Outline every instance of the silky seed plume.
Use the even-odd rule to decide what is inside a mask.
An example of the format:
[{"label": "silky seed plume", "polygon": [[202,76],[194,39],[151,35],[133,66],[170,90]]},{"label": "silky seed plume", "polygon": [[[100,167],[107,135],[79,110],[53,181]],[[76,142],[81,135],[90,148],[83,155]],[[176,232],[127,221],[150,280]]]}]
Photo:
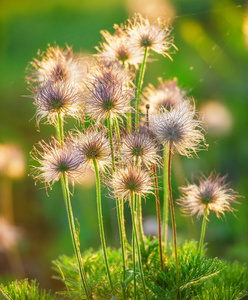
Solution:
[{"label": "silky seed plume", "polygon": [[151,129],[157,138],[159,142],[165,146],[169,144],[171,147],[172,152],[177,152],[182,155],[189,156],[201,149],[206,147],[205,140],[203,132],[202,123],[199,119],[196,118],[195,107],[191,105],[188,100],[184,100],[184,101],[174,106],[170,111],[164,108],[161,109],[161,113],[151,116]]},{"label": "silky seed plume", "polygon": [[182,211],[186,213],[191,215],[195,215],[198,217],[203,216],[206,209],[208,215],[213,210],[219,218],[221,213],[223,216],[225,211],[233,212],[234,209],[231,206],[232,203],[237,203],[236,198],[240,196],[234,190],[230,188],[230,183],[225,183],[227,175],[222,177],[217,174],[212,173],[207,177],[203,175],[198,179],[198,184],[193,183],[186,186],[180,188],[182,195],[178,202],[182,207]]},{"label": "silky seed plume", "polygon": [[33,159],[37,161],[41,166],[35,167],[32,174],[34,178],[43,182],[47,185],[52,185],[61,178],[63,174],[67,175],[70,179],[75,180],[79,179],[83,174],[83,170],[82,166],[84,162],[84,157],[80,153],[68,139],[62,146],[54,137],[49,143],[42,141],[38,144],[40,149],[34,148],[32,155]]},{"label": "silky seed plume", "polygon": [[122,197],[129,199],[130,196],[136,194],[136,195],[140,195],[142,197],[152,192],[152,188],[151,184],[152,182],[150,176],[148,172],[131,164],[130,164],[125,168],[118,169],[116,173],[114,173],[113,178],[111,182],[111,185],[114,190],[114,192],[117,196]]}]

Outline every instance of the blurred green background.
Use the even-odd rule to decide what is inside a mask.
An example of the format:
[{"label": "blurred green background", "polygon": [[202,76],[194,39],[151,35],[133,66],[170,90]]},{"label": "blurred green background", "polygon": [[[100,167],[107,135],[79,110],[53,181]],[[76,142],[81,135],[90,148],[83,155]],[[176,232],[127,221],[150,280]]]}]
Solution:
[{"label": "blurred green background", "polygon": [[[248,8],[244,1],[212,0],[205,1],[163,0],[73,0],[69,1],[65,0],[1,0],[0,7],[0,182],[0,283],[21,277],[36,278],[42,287],[56,289],[60,287],[58,282],[52,279],[51,261],[64,253],[69,255],[73,253],[64,205],[59,183],[55,185],[48,198],[45,189],[39,183],[36,187],[33,179],[28,176],[32,162],[29,153],[35,143],[42,139],[47,139],[55,132],[51,126],[41,125],[38,132],[33,118],[35,111],[31,98],[22,97],[29,94],[25,80],[25,70],[28,64],[37,54],[38,49],[44,51],[49,43],[64,47],[66,43],[73,46],[73,52],[96,53],[95,47],[101,40],[100,30],[107,30],[113,32],[113,23],[121,24],[136,11],[152,16],[168,15],[171,19],[177,50],[172,56],[173,61],[156,55],[157,60],[148,64],[144,87],[150,82],[157,86],[157,78],[170,79],[177,77],[179,85],[186,90],[187,95],[194,98],[198,111],[205,112],[205,119],[209,127],[209,132],[206,137],[210,150],[199,152],[199,157],[190,159],[174,156],[173,173],[174,199],[179,197],[177,186],[185,184],[185,178],[190,180],[192,173],[198,175],[202,172],[208,174],[213,170],[224,175],[228,173],[227,181],[232,181],[232,187],[243,196],[236,208],[235,216],[229,213],[220,221],[214,214],[210,214],[206,237],[208,243],[208,254],[229,260],[248,261],[248,203],[246,198],[248,190],[248,62]],[[76,186],[72,204],[77,218],[81,225],[81,250],[91,247],[97,248],[100,244],[98,229],[94,184],[89,176],[83,186]],[[114,201],[109,197],[105,197],[103,208],[108,245],[118,246],[117,220]],[[199,239],[201,221],[182,216],[178,206],[176,212],[179,240],[180,244],[186,239]],[[154,198],[150,196],[144,207],[144,217],[147,230],[153,234],[155,213],[156,215]],[[131,225],[127,207],[127,227]]]}]

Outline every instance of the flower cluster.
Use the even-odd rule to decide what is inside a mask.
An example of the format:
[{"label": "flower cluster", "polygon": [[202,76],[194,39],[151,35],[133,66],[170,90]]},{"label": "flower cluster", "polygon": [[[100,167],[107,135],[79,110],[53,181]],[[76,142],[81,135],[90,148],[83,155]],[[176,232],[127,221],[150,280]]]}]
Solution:
[{"label": "flower cluster", "polygon": [[[177,249],[176,221],[171,180],[172,156],[176,153],[190,158],[198,151],[206,148],[203,125],[196,112],[195,102],[186,97],[186,93],[179,88],[176,78],[169,80],[158,79],[159,83],[157,88],[150,84],[143,90],[143,81],[147,63],[151,50],[170,58],[170,50],[174,45],[169,24],[159,18],[153,22],[137,14],[125,25],[114,25],[115,31],[113,35],[106,31],[101,31],[103,42],[97,48],[98,54],[84,67],[82,56],[73,54],[71,47],[62,48],[49,46],[46,52],[42,54],[40,60],[36,59],[31,63],[32,67],[28,80],[36,108],[36,120],[38,125],[43,121],[55,127],[56,135],[48,143],[41,141],[31,154],[40,166],[34,168],[33,177],[49,186],[61,180],[72,241],[76,257],[80,278],[81,289],[87,299],[95,297],[88,287],[91,279],[85,271],[79,248],[79,240],[74,221],[70,199],[71,195],[69,181],[77,180],[83,175],[86,167],[93,169],[95,176],[98,223],[106,274],[109,284],[109,298],[115,298],[116,287],[121,287],[124,298],[132,289],[133,299],[137,297],[136,285],[142,285],[142,289],[139,293],[142,299],[148,299],[148,290],[146,285],[143,258],[146,238],[143,231],[142,215],[143,199],[150,195],[149,200],[154,201],[157,213],[159,253],[161,272],[165,272],[165,253],[167,253],[167,235],[169,203],[173,233],[174,252],[176,275],[175,286],[180,299],[179,263]],[[226,211],[233,211],[231,204],[235,203],[238,196],[225,182],[225,177],[211,173],[209,177],[201,176],[198,186],[194,183],[181,188],[183,196],[177,201],[189,215],[203,216],[203,227],[199,247],[199,254],[202,249],[207,219],[210,210],[214,211],[218,217]],[[122,273],[115,283],[112,277],[106,247],[102,209],[102,187],[105,183],[115,197],[121,248],[122,264]],[[124,207],[126,202],[130,203],[132,222],[132,248],[127,240]],[[162,183],[157,175],[158,170],[162,176],[164,237],[162,241],[160,192]],[[65,117],[71,117],[78,120],[77,129],[65,131]],[[132,249],[132,275],[128,280],[127,252]],[[146,106],[145,120],[140,117],[143,105]],[[136,82],[136,72],[138,72],[138,79]]]}]

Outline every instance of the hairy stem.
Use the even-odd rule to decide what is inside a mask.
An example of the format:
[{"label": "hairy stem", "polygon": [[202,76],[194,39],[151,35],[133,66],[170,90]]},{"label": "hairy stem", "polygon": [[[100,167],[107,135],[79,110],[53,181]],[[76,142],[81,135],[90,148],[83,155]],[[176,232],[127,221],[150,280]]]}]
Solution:
[{"label": "hairy stem", "polygon": [[140,96],[143,83],[144,76],[146,65],[146,60],[148,52],[148,48],[146,47],[144,51],[144,55],[143,60],[140,71],[139,75],[137,91],[136,98],[136,111],[135,122],[135,126],[136,130],[138,130],[139,122],[139,108]]},{"label": "hairy stem", "polygon": [[136,253],[135,248],[135,236],[133,231],[132,236],[132,246],[133,262],[133,276],[134,280],[133,278],[134,290],[134,300],[136,300],[137,289],[136,284],[136,255],[135,251]]},{"label": "hairy stem", "polygon": [[203,218],[202,226],[201,230],[201,234],[200,239],[198,251],[199,255],[202,251],[202,249],[203,247],[205,234],[207,221],[207,214],[208,216],[207,206],[206,206]]},{"label": "hairy stem", "polygon": [[112,128],[111,124],[111,120],[110,115],[107,119],[107,123],[108,131],[109,139],[110,143],[111,153],[112,164],[113,172],[115,172],[115,161],[114,152],[113,139]]},{"label": "hairy stem", "polygon": [[132,116],[131,107],[131,103],[128,104],[129,111],[127,113],[127,125],[128,133],[131,134],[132,130]]},{"label": "hairy stem", "polygon": [[[118,223],[120,238],[122,253],[123,274],[123,282],[125,281],[126,277],[126,258],[125,247],[125,243],[128,244],[127,242],[126,235],[125,226],[124,221],[125,223],[124,216],[124,207],[123,198],[119,199],[119,197],[116,197],[117,215]],[[107,120],[108,130],[110,143],[111,153],[112,162],[113,174],[115,171],[115,160],[113,142],[113,138],[111,122],[110,117]],[[114,123],[117,136],[118,140],[118,143],[120,140],[120,134],[118,121],[115,119]],[[125,300],[125,289],[123,289],[123,294]]]},{"label": "hairy stem", "polygon": [[[87,281],[84,269],[82,262],[82,259],[80,251],[80,246],[79,239],[76,232],[73,214],[70,198],[70,195],[67,178],[65,174],[63,174],[61,178],[61,180],[62,190],[65,202],[69,225],[72,241],[74,250],[77,260],[79,271],[81,282],[83,286],[87,299],[90,299],[89,289],[88,288]],[[57,137],[60,144],[62,148],[62,146],[64,142],[64,136],[63,119],[60,112],[59,111],[58,115],[56,127],[57,133]]]},{"label": "hairy stem", "polygon": [[142,207],[141,196],[139,195],[137,195],[136,201],[138,202],[136,202],[137,208],[137,220],[139,236],[141,245],[141,247],[144,251],[144,235],[142,221]]},{"label": "hairy stem", "polygon": [[109,269],[109,265],[107,255],[106,245],[105,238],[103,223],[102,211],[101,202],[101,193],[100,178],[99,171],[96,160],[94,158],[93,161],[95,171],[97,192],[97,203],[98,215],[98,219],[100,234],[101,242],[104,256],[105,264],[106,269],[108,278],[110,283],[111,288],[113,291],[113,286],[111,278]]},{"label": "hairy stem", "polygon": [[144,276],[142,260],[141,253],[139,245],[137,230],[136,218],[137,213],[136,212],[134,195],[133,192],[130,196],[130,203],[132,219],[133,229],[133,233],[135,241],[137,251],[138,259],[139,266],[141,279],[144,292],[145,298],[146,299],[148,300],[148,296],[147,294],[145,281]]},{"label": "hairy stem", "polygon": [[163,238],[165,250],[167,250],[168,236],[168,227],[169,209],[168,188],[168,147],[169,149],[168,145],[166,146],[164,146],[164,158],[163,156],[164,164],[163,183]]},{"label": "hairy stem", "polygon": [[[152,164],[153,175],[154,179],[155,190],[156,206],[157,215],[158,227],[158,232],[159,246],[159,250],[160,260],[161,270],[164,271],[163,253],[162,240],[161,216],[160,207],[160,201],[158,189],[158,182],[157,175],[156,164]],[[149,112],[150,106],[148,103],[146,106],[146,126],[149,131]]]},{"label": "hairy stem", "polygon": [[171,180],[171,158],[172,154],[171,149],[171,145],[169,145],[168,154],[168,188],[170,204],[171,216],[173,232],[174,251],[175,260],[176,272],[176,282],[178,290],[177,298],[180,299],[179,282],[179,274],[178,261],[177,242],[176,225],[174,207],[172,195]]},{"label": "hairy stem", "polygon": [[57,132],[57,136],[58,140],[61,145],[64,143],[64,134],[63,123],[63,119],[61,114],[59,111],[58,115],[56,127]]},{"label": "hairy stem", "polygon": [[160,204],[159,194],[158,189],[158,182],[157,177],[156,164],[153,164],[152,166],[153,172],[155,189],[156,207],[157,214],[158,228],[159,249],[160,260],[161,270],[164,271],[163,253],[162,246],[162,236],[161,221]]},{"label": "hairy stem", "polygon": [[83,286],[87,299],[90,299],[87,283],[87,281],[82,261],[82,257],[81,256],[79,242],[75,227],[74,219],[71,204],[67,178],[65,174],[63,174],[61,178],[62,189],[66,207],[69,224],[70,231],[74,250],[77,260],[79,271],[81,282]]}]

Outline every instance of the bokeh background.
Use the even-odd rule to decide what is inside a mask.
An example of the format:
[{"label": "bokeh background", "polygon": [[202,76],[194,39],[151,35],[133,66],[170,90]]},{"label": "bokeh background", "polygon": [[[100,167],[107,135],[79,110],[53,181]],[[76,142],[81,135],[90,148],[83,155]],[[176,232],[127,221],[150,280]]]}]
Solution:
[{"label": "bokeh background", "polygon": [[[19,278],[36,278],[42,287],[56,290],[62,286],[52,278],[51,261],[61,254],[73,254],[64,204],[59,184],[55,184],[48,197],[44,188],[39,184],[35,186],[33,178],[28,177],[32,163],[29,153],[35,143],[42,139],[47,139],[55,132],[51,126],[41,125],[38,132],[33,118],[35,111],[31,98],[23,97],[29,94],[25,80],[25,70],[28,64],[37,54],[38,49],[43,52],[49,43],[64,47],[66,43],[73,46],[74,52],[82,51],[86,55],[97,53],[94,47],[101,41],[100,29],[113,32],[113,23],[121,24],[136,11],[151,17],[165,15],[171,19],[177,50],[172,56],[174,61],[155,55],[156,60],[148,65],[144,85],[151,83],[157,86],[157,76],[167,79],[178,78],[179,85],[186,90],[187,95],[194,98],[199,112],[204,114],[209,129],[206,138],[209,147],[208,151],[199,152],[199,158],[190,159],[174,156],[173,181],[173,191],[175,199],[179,197],[178,186],[185,184],[186,180],[203,172],[207,175],[213,170],[224,175],[228,173],[227,181],[232,181],[232,187],[243,196],[236,208],[235,216],[229,213],[220,221],[214,214],[210,215],[206,236],[209,256],[216,256],[231,261],[247,262],[248,256],[248,204],[247,200],[248,184],[248,6],[243,0],[210,0],[206,1],[162,0],[42,0],[0,0],[0,282],[4,283]],[[80,237],[82,250],[92,247],[97,249],[100,244],[98,229],[94,184],[94,177],[89,174],[81,186],[76,186],[73,201],[75,215],[81,223]],[[114,201],[110,197],[106,197],[103,202],[104,217],[107,237],[107,244],[118,247],[118,238],[115,207]],[[201,222],[182,215],[177,206],[176,213],[179,240],[180,244],[186,239],[199,239]],[[154,235],[155,209],[155,200],[150,196],[144,207],[145,231]],[[127,213],[127,227],[132,225]]]}]

